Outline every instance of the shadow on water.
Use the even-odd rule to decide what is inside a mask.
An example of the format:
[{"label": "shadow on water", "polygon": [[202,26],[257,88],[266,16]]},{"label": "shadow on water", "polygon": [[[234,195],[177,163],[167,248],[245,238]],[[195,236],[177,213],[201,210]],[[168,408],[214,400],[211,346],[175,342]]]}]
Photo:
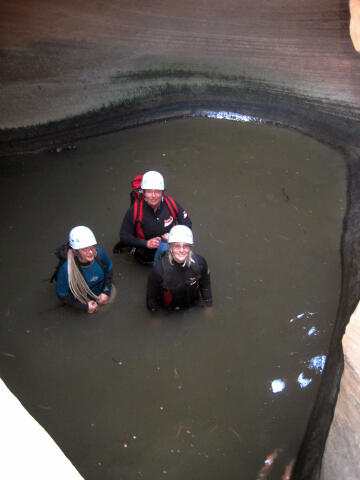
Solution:
[{"label": "shadow on water", "polygon": [[[78,143],[76,150],[5,160],[1,172],[1,263],[8,276],[2,278],[2,291],[7,292],[1,306],[1,369],[4,380],[26,407],[47,430],[86,479],[181,478],[231,479],[240,477],[256,479],[267,455],[276,450],[278,454],[267,478],[280,478],[288,462],[297,454],[320,381],[338,303],[340,284],[340,237],[346,199],[344,158],[336,151],[294,131],[262,125],[245,124],[198,118],[156,124]],[[209,318],[202,309],[152,316],[145,309],[145,292],[148,269],[137,265],[129,255],[110,255],[114,265],[117,296],[112,306],[94,315],[78,313],[60,305],[48,280],[57,261],[51,251],[66,238],[68,230],[77,223],[91,226],[100,245],[110,254],[129,201],[130,178],[149,169],[158,169],[164,174],[169,193],[186,208],[193,221],[197,252],[205,256],[211,266],[215,308]]]}]

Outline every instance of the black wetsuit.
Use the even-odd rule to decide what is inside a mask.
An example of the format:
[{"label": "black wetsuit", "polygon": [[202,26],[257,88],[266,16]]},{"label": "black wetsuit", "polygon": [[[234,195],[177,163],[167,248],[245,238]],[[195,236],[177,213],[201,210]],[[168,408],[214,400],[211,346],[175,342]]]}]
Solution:
[{"label": "black wetsuit", "polygon": [[147,240],[168,233],[175,224],[181,224],[192,228],[192,223],[186,212],[179,203],[175,202],[178,209],[178,213],[175,220],[163,198],[156,212],[143,200],[143,215],[141,223],[142,230],[145,238],[138,238],[136,230],[136,225],[134,222],[134,204],[130,207],[125,216],[122,223],[120,233],[120,239],[122,246],[136,247],[135,258],[142,263],[152,263],[153,261],[156,249],[150,249],[146,248],[146,244]]},{"label": "black wetsuit", "polygon": [[207,306],[212,306],[212,296],[211,289],[210,274],[206,260],[201,255],[193,254],[194,262],[191,267],[184,266],[174,261],[171,266],[167,252],[161,259],[152,269],[149,275],[147,289],[147,306],[149,310],[155,311],[162,307],[172,309],[187,307],[201,300]]}]

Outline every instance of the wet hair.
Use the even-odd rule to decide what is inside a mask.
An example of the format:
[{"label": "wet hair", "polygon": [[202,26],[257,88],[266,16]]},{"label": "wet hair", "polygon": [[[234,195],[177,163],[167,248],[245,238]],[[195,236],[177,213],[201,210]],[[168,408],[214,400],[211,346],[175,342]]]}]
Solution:
[{"label": "wet hair", "polygon": [[80,270],[75,258],[76,252],[71,248],[69,248],[67,256],[68,279],[69,283],[70,290],[74,297],[80,302],[84,304],[88,303],[90,297],[95,300],[98,300],[98,296],[94,294],[88,285],[85,279]]},{"label": "wet hair", "polygon": [[[185,265],[190,268],[191,264],[196,262],[194,258],[194,254],[192,248],[192,246],[187,256],[185,261]],[[169,243],[169,248],[167,253],[169,261],[170,264],[173,265],[174,259],[173,255],[171,251],[170,245]]]}]

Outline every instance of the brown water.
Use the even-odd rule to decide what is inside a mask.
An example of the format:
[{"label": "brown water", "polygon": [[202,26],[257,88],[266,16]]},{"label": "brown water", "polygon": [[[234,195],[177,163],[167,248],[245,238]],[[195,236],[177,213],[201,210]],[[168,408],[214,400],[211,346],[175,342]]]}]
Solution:
[{"label": "brown water", "polygon": [[[291,458],[296,455],[321,378],[320,369],[311,368],[310,359],[324,360],[336,311],[340,285],[340,237],[345,204],[345,163],[340,153],[294,131],[267,126],[197,118],[162,123],[80,142],[75,150],[5,160],[1,167],[1,247],[2,283],[0,359],[2,378],[25,406],[46,429],[86,479],[256,479],[267,455],[279,448],[279,454],[269,472],[269,478],[278,479]],[[148,270],[136,264],[128,254],[114,255],[110,252],[118,237],[120,224],[129,202],[130,178],[151,168],[163,172],[169,193],[187,209],[193,221],[197,252],[205,256],[211,266],[214,300],[213,316],[206,316],[201,308],[153,318],[145,309],[145,289]],[[100,245],[109,253],[114,265],[117,296],[113,305],[94,315],[82,314],[60,305],[48,280],[57,261],[51,251],[67,237],[68,230],[79,223],[92,227]]]}]

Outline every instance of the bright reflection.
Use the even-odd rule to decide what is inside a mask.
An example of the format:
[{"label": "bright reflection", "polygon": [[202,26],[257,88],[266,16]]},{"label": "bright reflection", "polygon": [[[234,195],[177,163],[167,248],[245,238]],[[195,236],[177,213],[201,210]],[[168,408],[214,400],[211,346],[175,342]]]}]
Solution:
[{"label": "bright reflection", "polygon": [[315,373],[320,374],[323,372],[325,365],[326,359],[326,355],[320,355],[314,357],[310,359],[307,363],[308,368],[315,371]]},{"label": "bright reflection", "polygon": [[318,312],[304,312],[299,314],[295,317],[290,319],[290,323],[292,323],[296,320],[298,320],[302,318],[304,318],[308,319],[314,316]]},{"label": "bright reflection", "polygon": [[312,379],[310,378],[306,378],[305,379],[304,374],[303,372],[299,375],[297,380],[301,388],[306,388],[312,381]]},{"label": "bright reflection", "polygon": [[273,393],[278,393],[284,390],[286,385],[284,381],[280,379],[274,379],[271,384],[271,388]]}]

